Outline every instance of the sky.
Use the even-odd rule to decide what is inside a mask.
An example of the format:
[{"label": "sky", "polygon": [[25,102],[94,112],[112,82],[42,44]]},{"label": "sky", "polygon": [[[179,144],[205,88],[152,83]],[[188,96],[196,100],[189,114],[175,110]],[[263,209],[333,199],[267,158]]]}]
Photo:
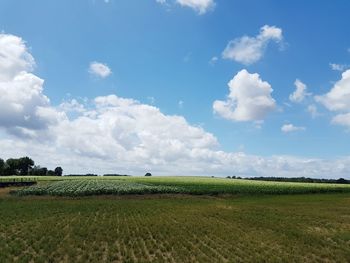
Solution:
[{"label": "sky", "polygon": [[66,173],[123,173],[139,175],[149,172],[156,175],[275,176],[333,178],[350,178],[350,43],[348,11],[350,7],[349,1],[207,0],[111,0],[47,1],[1,0],[0,5],[0,158],[30,156],[39,164],[52,168],[61,165]]}]

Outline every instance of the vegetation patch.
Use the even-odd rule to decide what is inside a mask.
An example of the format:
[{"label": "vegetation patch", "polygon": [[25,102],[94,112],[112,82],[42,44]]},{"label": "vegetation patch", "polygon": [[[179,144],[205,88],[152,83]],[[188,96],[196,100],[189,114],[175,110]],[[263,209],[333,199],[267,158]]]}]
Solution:
[{"label": "vegetation patch", "polygon": [[157,186],[138,183],[126,182],[118,180],[65,180],[63,181],[58,181],[47,184],[41,184],[13,191],[11,193],[19,196],[32,195],[41,195],[64,196],[78,196],[101,195],[107,195],[142,194],[177,193],[183,192],[180,188],[173,186],[165,186],[161,185]]},{"label": "vegetation patch", "polygon": [[167,262],[171,263],[218,262],[350,262],[350,194],[333,194],[326,195],[243,196],[239,197],[211,198],[200,196],[182,196],[178,198],[153,196],[147,199],[132,199],[122,196],[116,199],[112,196],[97,198],[93,197],[66,199],[52,197],[48,198],[16,198],[0,197],[0,262],[53,262],[97,263],[120,262]]},{"label": "vegetation patch", "polygon": [[51,181],[49,177],[40,178],[38,185],[28,187],[11,192],[19,196],[30,195],[76,196],[103,195],[143,194],[181,193],[183,194],[204,195],[240,194],[255,195],[272,195],[295,194],[334,193],[350,193],[350,185],[332,184],[274,182],[216,178],[190,177],[112,177],[68,177],[60,177],[62,181],[57,181],[57,177],[51,177],[55,179]]}]

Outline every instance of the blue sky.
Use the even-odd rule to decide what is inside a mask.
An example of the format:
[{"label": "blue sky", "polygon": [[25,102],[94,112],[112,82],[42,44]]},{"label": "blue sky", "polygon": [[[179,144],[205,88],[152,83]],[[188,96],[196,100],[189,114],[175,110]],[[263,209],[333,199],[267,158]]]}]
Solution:
[{"label": "blue sky", "polygon": [[[92,111],[94,98],[114,94],[120,98],[137,100],[140,105],[153,106],[165,116],[182,116],[190,127],[201,127],[203,134],[212,134],[218,142],[213,151],[222,151],[228,154],[240,153],[269,160],[275,156],[289,156],[303,160],[323,160],[336,162],[348,158],[350,145],[349,135],[350,117],[344,115],[339,122],[335,120],[336,116],[349,113],[348,104],[343,107],[333,107],[341,98],[325,97],[341,79],[350,64],[350,37],[346,30],[349,26],[348,12],[350,5],[349,1],[256,1],[214,0],[169,0],[165,1],[147,0],[28,1],[2,0],[0,4],[0,29],[4,36],[13,35],[21,39],[27,50],[35,60],[34,69],[24,69],[44,80],[41,93],[51,101],[45,105],[65,115],[71,125],[83,112],[69,112],[61,105],[75,100],[87,111]],[[248,74],[234,86],[242,95],[247,89],[243,81],[254,73],[259,74],[258,80],[268,83],[273,91],[266,91],[263,97],[273,104],[268,108],[247,109],[248,105],[243,105],[243,110],[253,111],[250,115],[234,115],[230,118],[224,117],[225,112],[234,112],[238,104],[247,102],[247,97],[230,97],[228,82],[245,69]],[[255,51],[260,53],[261,57],[249,63],[236,57],[224,58],[223,52],[231,40],[235,48],[241,42],[240,56],[246,51],[247,43],[241,40],[246,36],[256,40],[262,35],[264,25],[270,30],[278,29],[277,35],[265,37],[261,48]],[[0,117],[4,150],[5,140],[30,145],[34,139],[20,135],[12,129],[28,128],[15,123],[12,128],[5,125],[6,121]],[[175,154],[170,160],[177,159],[176,164],[159,161],[152,163],[140,161],[127,166],[110,167],[106,171],[118,169],[137,172],[143,169],[156,169],[157,164],[181,165],[181,158]],[[4,156],[24,154],[33,155],[49,166],[51,161],[24,146],[17,151],[5,150]],[[291,101],[290,96],[296,89],[294,84],[297,79],[307,87],[299,102]],[[111,73],[103,77],[88,69],[93,61],[107,66]],[[101,165],[106,155],[85,154],[82,150],[70,149],[75,158],[97,158]],[[54,139],[58,143],[52,151],[59,155],[68,154],[60,134]],[[219,110],[213,106],[216,100],[229,103],[229,107]],[[77,166],[67,163],[70,171],[84,172],[86,168],[82,165]],[[350,85],[346,81],[341,86],[346,95]],[[232,163],[223,169],[223,175],[235,167]],[[148,125],[158,125],[154,122],[145,124],[140,130],[148,130]],[[186,144],[183,138],[169,137],[167,141],[174,139]],[[166,175],[171,173],[166,168],[158,170]],[[242,168],[242,174],[257,174]],[[108,152],[99,144],[99,152]],[[312,117],[310,106],[317,111]],[[96,167],[97,172],[106,170]],[[197,167],[195,162],[188,166]],[[338,173],[343,176],[347,170]]]}]

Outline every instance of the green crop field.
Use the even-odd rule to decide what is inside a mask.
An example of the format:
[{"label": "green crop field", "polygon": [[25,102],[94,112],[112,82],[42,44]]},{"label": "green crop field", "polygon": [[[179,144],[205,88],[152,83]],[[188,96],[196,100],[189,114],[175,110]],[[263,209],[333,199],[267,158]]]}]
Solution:
[{"label": "green crop field", "polygon": [[[36,186],[0,188],[0,262],[155,262],[330,262],[350,262],[350,187],[345,185],[293,183],[281,183],[197,177],[68,177],[29,177],[38,181]],[[15,179],[25,181],[28,177],[10,177],[1,180]]]},{"label": "green crop field", "polygon": [[[197,177],[29,177],[28,180],[38,180],[38,185],[26,188],[17,192],[17,195],[42,195],[77,196],[107,194],[139,194],[162,193],[174,193],[212,195],[223,194],[296,194],[319,193],[350,192],[350,185],[342,184],[308,183],[271,182],[217,178]],[[5,178],[2,180],[22,180],[23,177],[16,178]]]}]

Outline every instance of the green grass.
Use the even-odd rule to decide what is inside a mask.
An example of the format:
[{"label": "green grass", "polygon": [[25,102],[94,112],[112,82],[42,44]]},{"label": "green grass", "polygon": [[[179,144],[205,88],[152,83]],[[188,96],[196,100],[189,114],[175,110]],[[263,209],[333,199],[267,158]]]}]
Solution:
[{"label": "green grass", "polygon": [[341,262],[350,262],[350,193],[334,194],[260,196],[220,197],[167,195],[163,196],[123,197],[109,196],[74,198],[50,197],[17,197],[5,195],[0,196],[0,262],[151,262]]},{"label": "green grass", "polygon": [[105,194],[137,194],[160,193],[178,193],[204,195],[233,194],[243,194],[256,195],[267,194],[271,195],[290,194],[325,193],[333,193],[350,192],[350,185],[315,183],[298,183],[278,182],[256,181],[218,178],[198,177],[36,177],[39,182],[38,186],[34,186],[18,191],[18,195],[58,195],[77,196]]}]

